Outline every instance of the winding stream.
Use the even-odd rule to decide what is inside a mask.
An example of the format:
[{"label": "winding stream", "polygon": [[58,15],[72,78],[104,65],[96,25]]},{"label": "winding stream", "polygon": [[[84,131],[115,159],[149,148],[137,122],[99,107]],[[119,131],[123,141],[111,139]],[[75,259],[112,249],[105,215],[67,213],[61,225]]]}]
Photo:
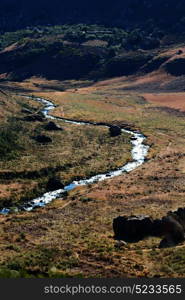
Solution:
[{"label": "winding stream", "polygon": [[[62,196],[62,194],[68,191],[75,189],[76,187],[90,184],[98,182],[121,175],[125,172],[130,172],[138,167],[143,164],[148,153],[149,147],[143,143],[146,138],[143,134],[129,130],[122,129],[122,132],[129,134],[131,137],[132,150],[131,151],[132,161],[119,168],[119,169],[102,174],[98,174],[87,179],[72,182],[68,185],[61,189],[46,193],[39,197],[28,202],[20,208],[15,210],[17,211],[21,210],[30,211],[37,207],[43,207],[52,201]],[[88,125],[103,126],[109,128],[109,125],[104,125],[97,123],[85,122],[69,120],[64,118],[56,117],[50,115],[49,112],[53,110],[56,106],[50,101],[41,98],[29,96],[23,96],[26,98],[32,99],[38,102],[43,104],[44,107],[41,111],[46,118],[54,120],[60,120],[67,123],[79,125]],[[8,208],[3,208],[0,212],[2,214],[7,214],[12,210]]]}]

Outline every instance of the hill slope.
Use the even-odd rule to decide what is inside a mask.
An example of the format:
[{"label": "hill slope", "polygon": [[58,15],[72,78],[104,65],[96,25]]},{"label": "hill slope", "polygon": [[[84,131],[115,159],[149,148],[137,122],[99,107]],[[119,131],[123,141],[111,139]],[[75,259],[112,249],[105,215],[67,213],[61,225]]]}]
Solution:
[{"label": "hill slope", "polygon": [[173,0],[128,0],[122,1],[120,0],[108,2],[104,0],[100,1],[87,1],[81,0],[77,1],[57,0],[50,1],[38,0],[29,1],[15,0],[1,0],[0,7],[0,24],[1,30],[13,30],[27,26],[38,25],[74,23],[91,23],[103,24],[111,26],[132,27],[140,26],[145,30],[149,30],[153,31],[154,27],[166,30],[182,33],[185,25],[184,17],[185,11],[184,0],[177,1]]}]

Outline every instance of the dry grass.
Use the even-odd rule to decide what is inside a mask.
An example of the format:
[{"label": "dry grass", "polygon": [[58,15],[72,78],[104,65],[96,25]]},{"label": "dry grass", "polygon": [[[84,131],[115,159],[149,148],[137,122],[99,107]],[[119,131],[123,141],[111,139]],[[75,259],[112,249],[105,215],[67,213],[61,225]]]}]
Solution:
[{"label": "dry grass", "polygon": [[[7,160],[0,160],[0,180],[1,191],[0,198],[6,205],[17,202],[22,198],[31,198],[41,193],[45,192],[46,185],[48,178],[57,174],[60,175],[61,181],[66,184],[74,180],[89,177],[98,173],[105,172],[111,169],[115,169],[125,164],[130,158],[130,137],[126,134],[113,138],[110,137],[108,129],[102,127],[71,125],[59,121],[58,125],[62,126],[63,131],[46,131],[45,126],[48,121],[42,122],[29,122],[21,120],[25,116],[21,111],[21,107],[34,105],[37,110],[39,108],[37,103],[26,99],[18,97],[11,100],[16,102],[18,107],[13,116],[20,119],[14,122],[21,124],[21,132],[19,133],[18,140],[21,148],[17,156]],[[33,139],[33,136],[43,134],[48,136],[52,139],[52,143],[45,145],[40,144]],[[12,180],[17,189],[11,188]]]},{"label": "dry grass", "polygon": [[[185,206],[185,185],[184,166],[185,162],[184,121],[184,116],[176,114],[171,110],[157,109],[162,104],[154,101],[146,101],[141,94],[122,91],[120,81],[115,79],[111,85],[104,82],[93,87],[63,92],[46,92],[42,91],[35,93],[48,99],[52,99],[58,106],[54,112],[55,115],[94,121],[107,121],[118,124],[128,124],[141,130],[148,137],[147,141],[151,146],[148,162],[129,174],[124,174],[116,178],[92,185],[76,189],[68,194],[67,198],[56,200],[46,207],[29,213],[12,214],[8,216],[0,216],[1,227],[0,244],[0,269],[4,268],[2,274],[9,271],[8,276],[39,277],[153,277],[183,277],[185,269],[184,245],[176,248],[164,249],[158,249],[159,239],[150,238],[137,243],[119,247],[113,238],[112,219],[118,215],[131,214],[147,214],[155,218],[165,215],[167,211]],[[70,125],[63,125],[66,131],[58,134],[62,137],[65,133],[72,144],[75,155],[71,158],[80,165],[60,174],[66,181],[71,176],[82,175],[90,169],[94,170],[101,166],[108,167],[113,163],[122,163],[122,149],[124,140],[120,137],[114,145],[111,140],[107,140],[107,132],[102,129],[89,127],[92,137],[88,140],[85,128],[81,128]],[[67,150],[71,156],[70,148],[63,139],[60,145],[58,137],[56,143],[56,162],[63,155],[67,162]],[[90,151],[96,149],[98,156],[88,160],[81,165],[79,158],[87,154],[86,150]],[[49,146],[46,152],[39,150],[40,155],[51,155],[54,149]],[[101,144],[100,151],[97,150],[97,140],[103,136],[105,142]],[[84,150],[79,143],[79,139],[75,138],[75,134],[83,139]],[[31,166],[32,157],[26,167]],[[102,165],[97,161],[99,156]],[[39,166],[42,161],[38,157]],[[165,106],[171,105],[166,101]],[[50,162],[55,163],[54,157]],[[41,165],[45,167],[45,160]]]},{"label": "dry grass", "polygon": [[166,93],[164,94],[144,94],[144,96],[146,99],[148,101],[153,104],[170,108],[177,109],[184,112],[185,110],[185,93]]}]

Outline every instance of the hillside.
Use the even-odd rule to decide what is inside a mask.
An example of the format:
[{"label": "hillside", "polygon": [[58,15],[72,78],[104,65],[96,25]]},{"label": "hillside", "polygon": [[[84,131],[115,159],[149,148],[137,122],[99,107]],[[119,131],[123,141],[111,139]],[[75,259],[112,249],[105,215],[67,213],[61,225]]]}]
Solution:
[{"label": "hillside", "polygon": [[[64,184],[121,166],[130,159],[130,138],[124,134],[117,137],[110,137],[106,128],[63,123],[62,119],[54,121],[62,127],[61,131],[47,131],[48,120],[39,118],[40,104],[30,99],[8,92],[7,95],[1,94],[1,133],[0,148],[1,153],[0,170],[0,205],[11,209],[10,215],[0,215],[2,233],[0,239],[0,277],[111,277],[184,277],[184,244],[164,249],[157,248],[161,239],[150,237],[137,243],[121,244],[113,239],[112,220],[119,215],[146,214],[156,218],[162,217],[170,210],[175,210],[179,207],[184,207],[185,183],[184,122],[185,109],[184,102],[184,93],[159,93],[163,83],[167,84],[174,77],[162,72],[142,76],[120,77],[99,82],[79,89],[80,81],[68,82],[68,88],[65,92],[57,89],[67,82],[55,81],[48,81],[42,78],[35,78],[22,82],[4,82],[10,90],[47,99],[56,105],[52,115],[69,119],[97,122],[106,122],[136,129],[148,136],[146,141],[150,148],[146,162],[131,173],[124,173],[118,177],[76,188],[44,207],[37,208],[32,211],[17,211],[18,207],[51,189],[51,182]],[[50,143],[42,144],[33,137],[44,135],[50,138]],[[148,93],[144,92],[147,85]],[[9,151],[4,151],[5,145]]]},{"label": "hillside", "polygon": [[59,25],[67,23],[72,24],[79,23],[100,24],[108,26],[115,26],[125,28],[134,28],[138,27],[148,31],[153,32],[159,29],[169,32],[182,33],[185,27],[184,15],[185,11],[184,0],[174,1],[176,0],[127,0],[123,1],[119,0],[106,2],[105,0],[99,1],[96,0],[92,1],[79,0],[79,1],[70,0],[72,1],[63,0],[65,1],[55,0],[51,1],[37,0],[30,1],[14,0],[1,0],[0,7],[0,27],[2,31],[12,31],[29,26],[45,25],[49,24],[54,25]]},{"label": "hillside", "polygon": [[[166,73],[174,77],[173,83],[166,86],[166,90],[184,90],[183,86],[185,71],[184,67],[185,63],[185,46],[183,42],[177,44],[176,41],[169,42],[169,37],[165,36],[158,38],[152,38],[142,32],[135,30],[132,31],[115,28],[114,29],[96,25],[87,25],[77,24],[72,26],[66,25],[62,26],[40,27],[39,31],[34,29],[26,29],[4,34],[0,36],[1,51],[0,52],[0,82],[11,81],[23,81],[35,77],[44,78],[48,80],[84,80],[94,82],[119,76],[133,76],[131,75],[143,76],[157,71]],[[165,84],[162,89],[165,90]]]}]

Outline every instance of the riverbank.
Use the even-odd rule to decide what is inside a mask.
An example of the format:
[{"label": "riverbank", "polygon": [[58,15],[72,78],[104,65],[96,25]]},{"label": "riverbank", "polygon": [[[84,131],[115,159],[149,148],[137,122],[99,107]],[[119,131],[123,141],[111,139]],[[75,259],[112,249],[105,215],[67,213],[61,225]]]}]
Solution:
[{"label": "riverbank", "polygon": [[[109,170],[114,170],[119,168],[131,159],[130,149],[131,151],[130,136],[126,133],[116,137],[110,137],[108,128],[100,127],[91,125],[87,126],[80,126],[77,124],[70,124],[64,121],[54,120],[64,130],[58,131],[47,131],[45,128],[49,120],[31,122],[24,119],[30,115],[21,111],[30,110],[39,110],[43,108],[43,104],[27,98],[16,96],[10,94],[8,98],[11,105],[9,113],[11,117],[11,109],[14,108],[14,103],[17,103],[17,110],[14,119],[17,127],[19,123],[20,131],[16,139],[20,146],[16,157],[0,160],[0,184],[1,189],[0,200],[0,207],[10,207],[16,210],[16,206],[21,206],[26,202],[30,201],[45,193],[48,180],[53,177],[58,176],[64,186],[65,186],[76,180],[78,181],[84,178],[89,178],[99,173],[104,173]],[[37,142],[32,138],[38,135],[45,135],[51,138],[52,142],[46,145]]]},{"label": "riverbank", "polygon": [[[52,201],[63,196],[67,192],[72,190],[80,186],[87,185],[99,182],[104,180],[113,178],[119,176],[125,172],[127,173],[132,171],[144,163],[145,160],[148,153],[149,147],[143,143],[146,138],[143,134],[139,133],[129,130],[122,129],[121,132],[130,135],[132,147],[131,153],[132,161],[124,165],[117,170],[109,170],[103,174],[97,174],[87,179],[82,179],[79,181],[74,181],[65,186],[61,189],[53,190],[46,193],[40,197],[32,200],[18,207],[13,208],[16,211],[23,210],[30,211],[35,208],[42,207],[48,204]],[[45,118],[55,120],[59,120],[71,124],[76,125],[87,126],[92,125],[92,123],[68,120],[69,119],[61,118],[61,119],[50,115],[50,112],[55,109],[55,105],[51,101],[41,98],[25,96],[26,98],[34,100],[40,103],[44,106],[41,111]],[[11,212],[11,208],[5,207],[0,211],[1,214],[7,214]],[[98,123],[94,123],[94,126],[99,126],[109,128],[112,126],[110,125],[99,125]]]},{"label": "riverbank", "polygon": [[[29,212],[21,212],[0,217],[2,231],[0,247],[0,268],[9,272],[17,271],[17,276],[30,277],[133,277],[183,277],[185,268],[184,251],[184,244],[180,248],[158,249],[159,240],[151,237],[136,244],[118,245],[113,238],[112,219],[120,215],[147,214],[155,218],[162,217],[170,210],[175,210],[179,207],[185,207],[184,172],[184,117],[169,111],[157,108],[160,104],[151,103],[144,99],[140,94],[122,91],[121,82],[117,80],[116,84],[92,87],[76,91],[72,90],[64,93],[40,91],[34,95],[51,100],[58,106],[51,114],[59,117],[63,116],[69,119],[75,118],[95,122],[104,121],[119,125],[122,123],[133,124],[135,129],[140,129],[147,137],[147,142],[151,146],[147,162],[128,174],[124,173],[120,176],[91,185],[78,187],[68,192],[68,196],[64,199],[58,199],[52,202],[48,206]],[[123,152],[114,147],[113,138],[110,142],[112,152],[108,153],[101,148],[99,155],[105,158],[110,162],[110,158],[123,158]],[[72,131],[72,134],[86,131],[86,127],[70,124],[65,124],[65,128]],[[106,136],[107,129],[93,127],[93,131],[102,132]],[[84,147],[78,147],[77,155],[83,153]],[[66,141],[59,135],[60,146]],[[87,164],[81,163],[82,170],[87,170]],[[97,155],[93,162],[98,162]],[[124,139],[129,135],[119,137]],[[75,159],[72,153],[70,159]],[[79,168],[75,174],[79,175]],[[62,172],[64,177],[66,172]],[[58,125],[62,125],[56,121]]]}]

